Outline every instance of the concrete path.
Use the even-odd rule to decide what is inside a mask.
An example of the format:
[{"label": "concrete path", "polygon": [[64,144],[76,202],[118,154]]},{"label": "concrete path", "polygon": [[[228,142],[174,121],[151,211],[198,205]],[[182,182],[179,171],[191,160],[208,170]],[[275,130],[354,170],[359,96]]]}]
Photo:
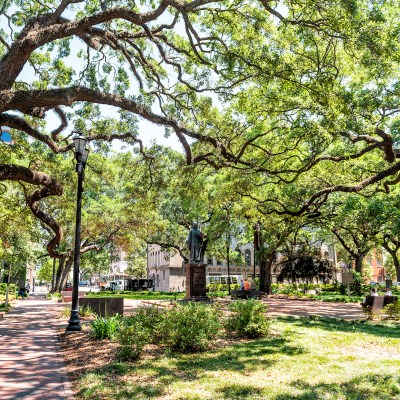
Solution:
[{"label": "concrete path", "polygon": [[31,295],[28,299],[19,300],[10,313],[0,320],[0,400],[22,399],[29,400],[72,400],[73,396],[58,346],[57,330],[66,326],[65,320],[57,319],[58,312],[66,305],[56,304],[44,299],[44,296]]},{"label": "concrete path", "polygon": [[348,320],[365,319],[366,317],[359,303],[344,303],[320,302],[309,300],[281,299],[269,297],[263,301],[268,305],[268,314],[272,316],[310,316],[331,317]]},{"label": "concrete path", "polygon": [[[365,319],[366,317],[359,303],[344,303],[322,302],[307,300],[297,299],[275,298],[269,297],[263,299],[264,303],[268,305],[268,315],[273,316],[310,316],[331,317],[348,320]],[[142,302],[139,300],[124,299],[124,312],[127,314],[133,313],[137,307],[144,305],[146,306],[150,304],[163,303],[167,305],[171,302],[167,301],[154,300]]]}]

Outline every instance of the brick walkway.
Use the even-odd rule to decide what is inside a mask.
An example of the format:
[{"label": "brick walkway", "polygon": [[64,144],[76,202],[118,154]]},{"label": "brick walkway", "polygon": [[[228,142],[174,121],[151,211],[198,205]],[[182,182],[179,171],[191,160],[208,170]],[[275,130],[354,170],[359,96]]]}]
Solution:
[{"label": "brick walkway", "polygon": [[29,400],[72,400],[73,396],[58,346],[57,330],[66,326],[66,322],[56,318],[59,310],[66,305],[55,304],[45,300],[43,296],[31,296],[27,299],[19,300],[12,311],[0,320],[0,400],[22,399]]}]

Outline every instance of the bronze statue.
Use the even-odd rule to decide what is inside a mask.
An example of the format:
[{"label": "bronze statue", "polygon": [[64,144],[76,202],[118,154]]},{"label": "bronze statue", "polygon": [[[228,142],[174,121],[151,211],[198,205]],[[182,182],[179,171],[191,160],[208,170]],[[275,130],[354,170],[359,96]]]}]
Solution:
[{"label": "bronze statue", "polygon": [[190,256],[189,261],[197,263],[202,261],[202,252],[203,236],[201,232],[198,227],[198,223],[193,223],[193,225],[189,233],[187,241],[188,245],[188,249],[190,250]]}]

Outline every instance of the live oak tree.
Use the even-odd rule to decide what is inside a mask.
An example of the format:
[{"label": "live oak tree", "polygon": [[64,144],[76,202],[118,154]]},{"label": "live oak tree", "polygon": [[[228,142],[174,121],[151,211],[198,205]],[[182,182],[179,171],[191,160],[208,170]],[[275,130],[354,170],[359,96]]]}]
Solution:
[{"label": "live oak tree", "polygon": [[[187,164],[210,165],[216,170],[230,169],[242,178],[241,193],[257,202],[260,213],[288,214],[294,216],[317,213],[332,192],[358,192],[373,184],[386,191],[397,182],[400,169],[396,145],[398,138],[398,31],[399,7],[393,2],[374,3],[364,0],[350,2],[314,1],[297,1],[161,0],[156,2],[123,0],[113,1],[48,0],[39,2],[5,1],[1,5],[0,60],[0,124],[13,128],[15,140],[28,150],[23,164],[12,154],[13,148],[2,146],[0,151],[8,157],[0,166],[0,180],[24,182],[26,202],[34,215],[53,232],[46,249],[51,256],[62,258],[57,246],[63,241],[64,233],[55,216],[48,212],[46,198],[63,195],[66,180],[41,162],[44,148],[50,149],[57,164],[73,148],[70,139],[72,129],[84,132],[98,152],[106,152],[108,142],[118,139],[135,146],[145,159],[151,161],[139,136],[138,117],[166,127],[166,135],[175,134],[181,142]],[[354,179],[342,181],[340,174],[320,179],[319,170],[354,170]],[[370,170],[357,168],[372,154],[378,159]],[[56,127],[49,124],[50,115],[57,116],[59,123]],[[211,93],[220,102],[220,110],[215,107]]]}]

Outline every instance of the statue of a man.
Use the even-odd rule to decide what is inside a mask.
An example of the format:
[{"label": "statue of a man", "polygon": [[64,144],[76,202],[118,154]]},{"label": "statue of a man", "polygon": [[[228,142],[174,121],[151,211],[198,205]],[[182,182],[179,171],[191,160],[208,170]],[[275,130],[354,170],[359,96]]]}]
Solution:
[{"label": "statue of a man", "polygon": [[194,223],[189,233],[187,241],[188,245],[188,249],[190,250],[190,256],[189,261],[192,262],[201,262],[202,260],[202,256],[201,252],[202,250],[203,236],[201,232],[198,227],[198,223]]}]

